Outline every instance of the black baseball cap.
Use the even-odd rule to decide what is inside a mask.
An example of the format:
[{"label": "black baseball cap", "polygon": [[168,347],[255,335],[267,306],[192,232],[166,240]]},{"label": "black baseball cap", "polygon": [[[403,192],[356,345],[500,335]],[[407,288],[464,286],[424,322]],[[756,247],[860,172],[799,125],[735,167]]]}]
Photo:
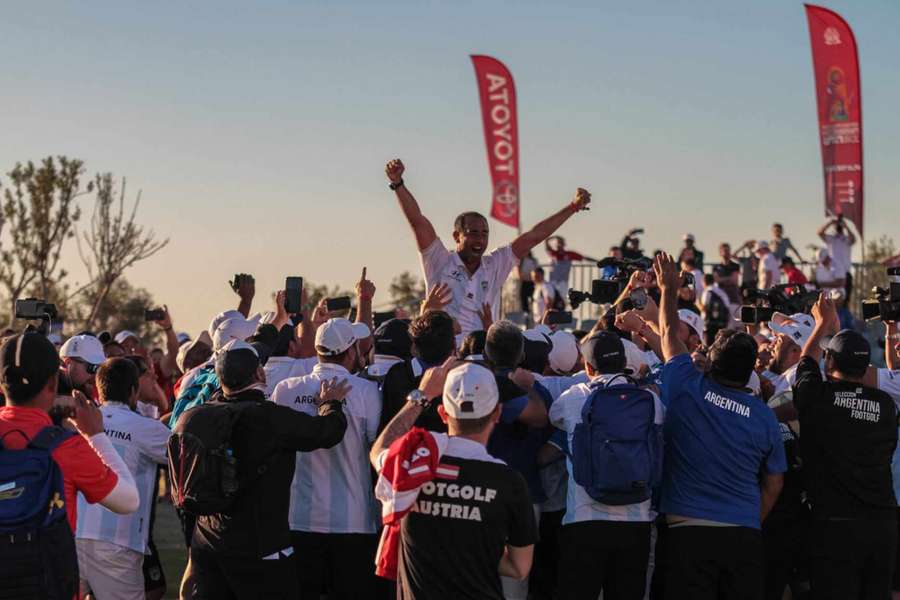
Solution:
[{"label": "black baseball cap", "polygon": [[823,341],[822,347],[833,357],[838,370],[842,372],[857,372],[864,371],[870,363],[871,349],[869,343],[862,334],[850,329],[844,329],[834,336]]},{"label": "black baseball cap", "polygon": [[404,359],[410,359],[412,341],[409,332],[409,321],[405,319],[400,319],[394,318],[384,322],[376,329],[373,335],[375,353],[393,356]]},{"label": "black baseball cap", "polygon": [[606,331],[600,331],[585,339],[582,343],[582,353],[586,361],[596,370],[602,373],[620,372],[624,370],[626,363],[625,349],[620,337],[614,333]]},{"label": "black baseball cap", "polygon": [[0,379],[5,395],[14,402],[25,402],[35,397],[59,369],[60,361],[56,348],[43,334],[36,332],[28,332],[6,338],[0,348]]},{"label": "black baseball cap", "polygon": [[234,390],[242,389],[249,385],[260,364],[260,359],[257,349],[252,345],[240,340],[233,340],[217,353],[215,364],[215,372],[222,386]]}]

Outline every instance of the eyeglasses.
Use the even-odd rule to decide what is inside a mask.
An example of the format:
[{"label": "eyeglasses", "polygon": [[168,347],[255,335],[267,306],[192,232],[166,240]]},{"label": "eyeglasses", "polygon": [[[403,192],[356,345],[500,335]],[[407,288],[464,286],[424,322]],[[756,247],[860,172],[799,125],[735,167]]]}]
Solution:
[{"label": "eyeglasses", "polygon": [[98,370],[100,365],[96,365],[79,358],[70,358],[71,361],[84,365],[85,370],[88,374],[92,375],[96,374],[97,370]]}]

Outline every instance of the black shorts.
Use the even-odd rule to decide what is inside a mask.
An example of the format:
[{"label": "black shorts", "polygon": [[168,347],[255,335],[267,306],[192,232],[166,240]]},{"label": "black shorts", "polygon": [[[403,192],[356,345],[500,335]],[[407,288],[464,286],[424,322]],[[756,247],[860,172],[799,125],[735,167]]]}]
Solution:
[{"label": "black shorts", "polygon": [[294,551],[293,559],[297,585],[300,599],[318,599],[324,590],[332,597],[343,598],[373,598],[377,588],[374,564],[379,538],[378,534],[333,534],[291,531],[291,538]]}]

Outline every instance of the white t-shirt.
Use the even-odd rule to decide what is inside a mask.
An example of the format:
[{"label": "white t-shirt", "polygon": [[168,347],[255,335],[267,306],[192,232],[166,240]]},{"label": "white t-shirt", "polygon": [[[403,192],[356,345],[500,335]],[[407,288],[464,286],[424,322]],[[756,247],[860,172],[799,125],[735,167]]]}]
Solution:
[{"label": "white t-shirt", "polygon": [[314,356],[309,358],[300,359],[296,359],[286,356],[277,356],[269,358],[265,366],[263,367],[266,378],[266,396],[270,398],[277,384],[291,377],[297,377],[308,375],[318,363],[318,358]]},{"label": "white t-shirt", "polygon": [[543,317],[544,313],[549,306],[552,306],[552,302],[555,294],[555,288],[545,281],[539,284],[535,283],[535,288],[533,294],[533,316],[535,323],[539,323]]},{"label": "white t-shirt", "polygon": [[[586,521],[602,520],[607,521],[648,522],[654,518],[651,512],[651,500],[628,505],[612,506],[597,502],[574,482],[572,459],[567,456],[567,467],[569,472],[566,513],[562,521],[563,525]],[[581,412],[591,392],[590,385],[581,383],[574,386],[564,393],[550,407],[549,419],[552,425],[566,432],[569,445],[572,449],[575,426],[582,422]],[[602,375],[592,381],[608,384],[627,383],[623,375]],[[655,393],[650,392],[653,396],[656,407],[655,423],[662,424],[664,415],[664,407]]]},{"label": "white t-shirt", "polygon": [[759,286],[762,287],[765,283],[767,272],[771,274],[771,285],[773,286],[780,283],[781,276],[780,263],[773,253],[770,252],[760,259],[758,269]]},{"label": "white t-shirt", "polygon": [[143,554],[147,554],[147,543],[151,506],[154,501],[153,492],[158,465],[167,463],[167,444],[171,431],[161,422],[142,416],[124,404],[109,402],[100,407],[107,436],[133,476],[139,494],[140,504],[136,512],[126,515],[120,515],[105,508],[100,504],[89,504],[81,493],[78,494],[76,537],[83,539],[100,540],[121,546]]},{"label": "white t-shirt", "polygon": [[826,234],[824,238],[830,257],[831,256],[835,273],[835,278],[840,279],[845,278],[852,266],[851,257],[851,247],[848,235]]},{"label": "white t-shirt", "polygon": [[382,400],[377,384],[351,374],[340,365],[322,363],[315,366],[308,376],[286,379],[276,386],[272,398],[275,403],[314,416],[319,413],[314,401],[322,381],[337,377],[339,381],[347,381],[352,387],[342,406],[347,420],[347,429],[341,442],[331,448],[297,453],[295,472],[291,488],[289,526],[292,531],[327,533],[376,533],[376,510],[368,454],[371,444],[376,438],[382,407]]},{"label": "white t-shirt", "polygon": [[841,278],[836,273],[834,262],[829,266],[826,267],[823,263],[819,262],[816,266],[815,271],[815,282],[820,286],[833,282]]},{"label": "white t-shirt", "polygon": [[554,402],[565,392],[577,384],[587,384],[590,380],[585,371],[581,371],[569,376],[548,376],[535,374],[535,380],[541,384],[550,394]]},{"label": "white t-shirt", "polygon": [[518,260],[515,256],[510,245],[502,247],[482,256],[481,264],[475,274],[471,276],[456,252],[448,250],[438,238],[431,245],[420,252],[427,288],[430,290],[441,282],[447,284],[452,294],[452,299],[445,309],[460,325],[463,336],[473,331],[483,330],[484,326],[478,313],[484,303],[491,303],[493,318],[498,320],[502,287]]}]

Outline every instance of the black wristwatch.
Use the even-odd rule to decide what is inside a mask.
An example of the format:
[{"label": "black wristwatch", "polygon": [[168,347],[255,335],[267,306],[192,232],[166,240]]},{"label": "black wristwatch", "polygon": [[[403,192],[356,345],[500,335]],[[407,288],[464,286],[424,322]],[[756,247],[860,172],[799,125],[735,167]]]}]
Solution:
[{"label": "black wristwatch", "polygon": [[395,183],[391,182],[389,186],[390,189],[395,191],[399,188],[404,186],[404,182],[402,178],[399,181]]},{"label": "black wristwatch", "polygon": [[406,398],[408,402],[418,405],[423,411],[430,407],[432,400],[424,395],[422,391],[418,389],[414,389],[408,394]]}]

